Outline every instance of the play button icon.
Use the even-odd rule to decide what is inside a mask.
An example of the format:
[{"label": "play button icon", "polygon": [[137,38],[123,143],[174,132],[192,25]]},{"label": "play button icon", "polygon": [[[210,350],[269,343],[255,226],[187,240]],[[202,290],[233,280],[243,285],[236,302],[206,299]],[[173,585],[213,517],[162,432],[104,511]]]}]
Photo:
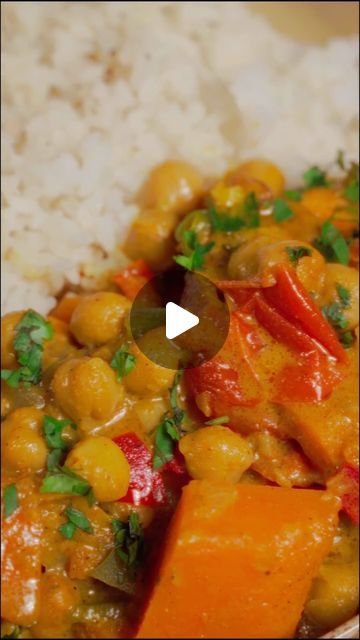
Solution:
[{"label": "play button icon", "polygon": [[199,317],[180,306],[172,302],[168,302],[166,305],[166,337],[170,340],[175,338],[196,326],[200,323]]},{"label": "play button icon", "polygon": [[130,332],[139,349],[149,359],[160,366],[172,369],[192,368],[200,365],[214,357],[222,347],[228,334],[230,315],[227,303],[223,294],[212,281],[201,274],[188,271],[180,267],[175,268],[154,276],[138,293],[133,302],[130,312]]}]

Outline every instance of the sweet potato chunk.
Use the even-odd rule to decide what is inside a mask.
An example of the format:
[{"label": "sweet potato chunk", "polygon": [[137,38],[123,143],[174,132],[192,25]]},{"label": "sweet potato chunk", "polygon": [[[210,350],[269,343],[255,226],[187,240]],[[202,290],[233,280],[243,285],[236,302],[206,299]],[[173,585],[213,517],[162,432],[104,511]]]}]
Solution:
[{"label": "sweet potato chunk", "polygon": [[243,638],[288,638],[294,635],[312,580],[331,545],[337,519],[338,501],[324,491],[293,489],[255,485],[226,485],[193,480],[184,490],[171,526],[160,571],[137,636],[143,638],[165,637],[169,638],[212,637]]},{"label": "sweet potato chunk", "polygon": [[41,541],[42,529],[37,508],[21,507],[2,522],[1,563],[2,567],[1,578],[1,603],[2,615],[5,620],[18,625],[30,625],[36,621],[38,610],[39,588],[41,569]]}]

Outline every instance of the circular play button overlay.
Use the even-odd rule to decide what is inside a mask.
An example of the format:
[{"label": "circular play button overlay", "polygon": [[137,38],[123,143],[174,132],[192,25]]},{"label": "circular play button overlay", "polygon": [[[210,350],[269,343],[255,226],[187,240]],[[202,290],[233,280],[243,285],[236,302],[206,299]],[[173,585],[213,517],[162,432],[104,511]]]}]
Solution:
[{"label": "circular play button overlay", "polygon": [[230,316],[228,307],[223,294],[210,280],[202,275],[177,267],[151,278],[138,293],[133,302],[130,314],[130,327],[134,341],[145,356],[157,364],[166,368],[177,369],[196,367],[213,358],[223,346],[228,334]]}]

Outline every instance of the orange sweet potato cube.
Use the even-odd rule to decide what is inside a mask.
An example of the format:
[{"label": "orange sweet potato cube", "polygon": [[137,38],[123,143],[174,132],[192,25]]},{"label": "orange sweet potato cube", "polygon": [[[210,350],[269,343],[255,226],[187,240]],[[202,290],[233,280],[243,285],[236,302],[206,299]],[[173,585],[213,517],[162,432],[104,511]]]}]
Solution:
[{"label": "orange sweet potato cube", "polygon": [[137,638],[288,638],[294,635],[312,580],[331,545],[337,520],[338,501],[322,490],[293,489],[255,485],[221,485],[203,481],[192,481],[184,490],[171,525],[159,573],[137,634]]}]

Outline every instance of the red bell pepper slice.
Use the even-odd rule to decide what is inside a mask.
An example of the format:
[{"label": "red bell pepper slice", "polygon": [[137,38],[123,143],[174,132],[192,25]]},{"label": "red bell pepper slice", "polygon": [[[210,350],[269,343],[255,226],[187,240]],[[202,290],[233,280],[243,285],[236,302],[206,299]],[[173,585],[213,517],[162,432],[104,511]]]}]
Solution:
[{"label": "red bell pepper slice", "polygon": [[143,259],[138,259],[130,264],[122,271],[113,276],[113,280],[116,284],[129,299],[133,300],[139,291],[154,275],[149,267]]},{"label": "red bell pepper slice", "polygon": [[332,355],[342,362],[346,362],[347,358],[346,354],[337,337],[336,333],[324,317],[314,301],[303,286],[293,269],[279,265],[276,272],[276,284],[272,287],[263,289],[263,294],[266,299],[270,303],[290,320],[295,321],[300,324],[303,329]]},{"label": "red bell pepper slice", "polygon": [[305,353],[314,351],[317,347],[313,340],[300,328],[296,326],[285,318],[272,306],[268,304],[260,292],[255,295],[255,315],[257,319],[264,327],[276,340],[285,344],[292,348]]},{"label": "red bell pepper slice", "polygon": [[127,494],[118,502],[124,502],[136,505],[157,506],[163,506],[167,504],[168,499],[164,481],[160,473],[152,469],[152,455],[150,451],[135,433],[128,432],[113,439],[114,442],[120,447],[128,461],[130,468],[130,481]]},{"label": "red bell pepper slice", "polygon": [[354,466],[346,463],[335,476],[328,481],[327,485],[328,489],[340,497],[342,502],[342,509],[350,518],[355,524],[359,524],[359,467]]},{"label": "red bell pepper slice", "polygon": [[[228,337],[221,351],[217,356],[198,367],[186,370],[185,378],[190,391],[194,394],[208,393],[213,413],[216,413],[216,407],[218,402],[226,403],[231,406],[255,406],[261,400],[258,380],[254,371],[242,331],[243,321],[236,312],[231,314],[230,325]],[[257,395],[248,394],[245,386],[250,386],[253,392],[254,386],[257,390]]]}]

